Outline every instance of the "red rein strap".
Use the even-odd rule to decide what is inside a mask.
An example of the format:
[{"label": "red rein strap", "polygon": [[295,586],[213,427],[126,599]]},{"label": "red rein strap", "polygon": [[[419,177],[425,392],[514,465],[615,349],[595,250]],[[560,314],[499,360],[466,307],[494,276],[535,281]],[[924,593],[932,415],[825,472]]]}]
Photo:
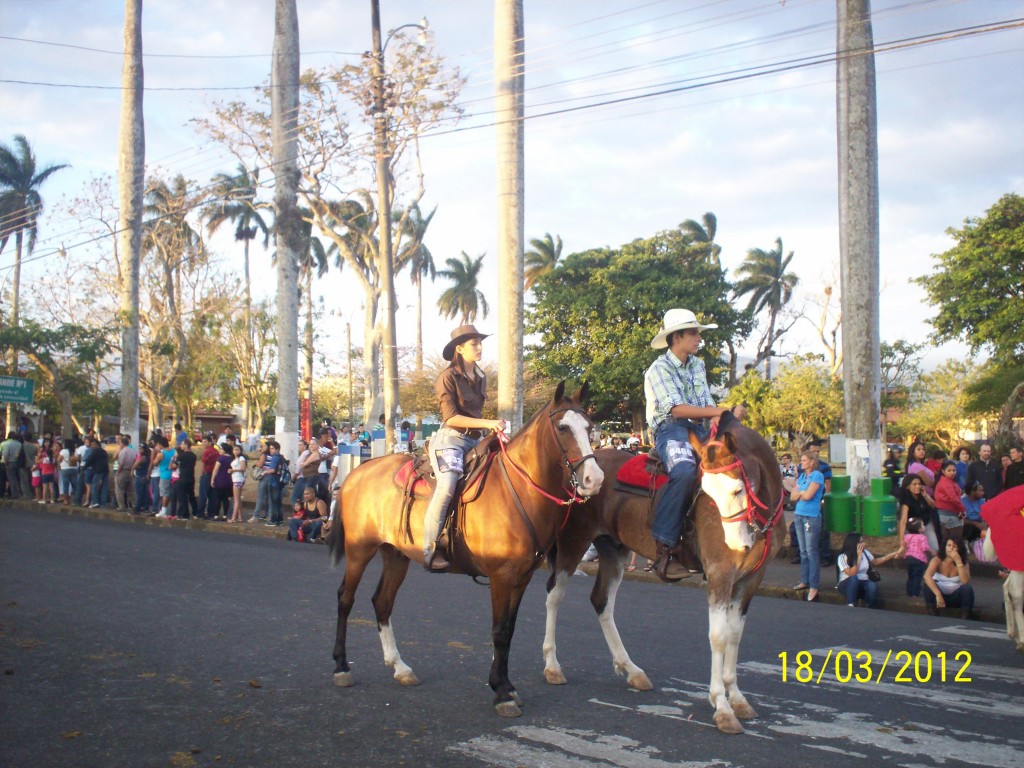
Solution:
[{"label": "red rein strap", "polygon": [[[761,501],[754,492],[741,459],[736,459],[732,464],[715,468],[702,468],[702,473],[715,474],[728,472],[738,467],[740,471],[747,497],[747,509],[735,515],[721,518],[726,522],[734,522],[744,520],[754,528],[764,534],[765,540],[765,546],[760,560],[754,570],[755,572],[763,565],[770,547],[771,534],[776,523],[783,513],[784,503],[784,496],[780,493],[780,499],[773,515],[769,517],[760,514],[758,510],[768,511],[768,505]],[[712,440],[707,446],[715,445],[725,447],[721,442]]]},{"label": "red rein strap", "polygon": [[585,501],[585,498],[579,495],[577,489],[573,488],[571,496],[567,499],[560,499],[548,493],[540,487],[512,460],[507,451],[506,444],[510,439],[504,432],[498,432],[498,438],[499,446],[504,458],[520,477],[528,483],[535,491],[556,504],[567,507],[566,514],[561,527],[564,527],[567,522],[572,505],[579,501]]}]

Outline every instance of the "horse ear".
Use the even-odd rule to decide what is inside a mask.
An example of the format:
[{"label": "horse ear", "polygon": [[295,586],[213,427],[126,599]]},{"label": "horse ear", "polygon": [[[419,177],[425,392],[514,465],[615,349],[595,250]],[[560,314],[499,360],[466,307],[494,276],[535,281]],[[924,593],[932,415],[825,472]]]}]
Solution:
[{"label": "horse ear", "polygon": [[701,457],[705,457],[705,447],[692,429],[688,433],[688,438],[690,443],[693,448]]},{"label": "horse ear", "polygon": [[719,432],[719,439],[722,440],[730,452],[735,455],[737,446],[736,439],[734,435],[730,432]]},{"label": "horse ear", "polygon": [[558,403],[563,399],[564,395],[566,382],[562,379],[557,386],[553,401],[554,403]]},{"label": "horse ear", "polygon": [[584,381],[584,382],[573,398],[578,403],[583,405],[589,397],[589,381]]}]

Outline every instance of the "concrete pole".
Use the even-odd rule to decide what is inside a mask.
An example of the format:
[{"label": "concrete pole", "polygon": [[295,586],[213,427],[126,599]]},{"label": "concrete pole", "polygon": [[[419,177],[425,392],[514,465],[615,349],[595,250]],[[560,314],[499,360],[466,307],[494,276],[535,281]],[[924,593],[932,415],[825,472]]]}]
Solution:
[{"label": "concrete pole", "polygon": [[132,445],[139,446],[139,296],[143,205],[145,175],[145,143],[143,105],[142,0],[125,0],[124,55],[122,74],[122,99],[119,134],[118,171],[119,198],[118,249],[121,261],[120,308],[122,357],[121,378],[120,430],[131,437]]},{"label": "concrete pole", "polygon": [[844,398],[847,442],[847,471],[851,478],[851,491],[866,496],[870,489],[869,478],[881,475],[879,287],[879,214],[876,91],[870,0],[837,0],[837,97],[840,241],[843,329],[842,333]]},{"label": "concrete pole", "polygon": [[298,258],[302,248],[301,218],[297,206],[297,194],[300,175],[298,166],[299,50],[299,37],[296,0],[275,0],[275,27],[272,70],[272,125],[273,167],[275,178],[275,244],[277,252],[277,293],[278,385],[276,412],[276,439],[281,446],[281,452],[290,463],[296,461],[299,424],[298,403],[298,301],[296,287]]},{"label": "concrete pole", "polygon": [[512,424],[513,431],[522,425],[523,416],[524,257],[525,226],[524,177],[524,101],[523,97],[525,56],[523,0],[495,0],[495,76],[496,80],[499,292],[498,307],[498,416]]}]

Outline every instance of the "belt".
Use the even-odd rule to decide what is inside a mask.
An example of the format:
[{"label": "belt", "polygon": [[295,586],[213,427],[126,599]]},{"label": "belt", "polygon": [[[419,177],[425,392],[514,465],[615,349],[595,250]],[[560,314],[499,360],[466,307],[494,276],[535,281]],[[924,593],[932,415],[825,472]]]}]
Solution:
[{"label": "belt", "polygon": [[450,429],[470,438],[482,438],[487,430],[475,428],[469,429],[471,428],[447,427]]}]

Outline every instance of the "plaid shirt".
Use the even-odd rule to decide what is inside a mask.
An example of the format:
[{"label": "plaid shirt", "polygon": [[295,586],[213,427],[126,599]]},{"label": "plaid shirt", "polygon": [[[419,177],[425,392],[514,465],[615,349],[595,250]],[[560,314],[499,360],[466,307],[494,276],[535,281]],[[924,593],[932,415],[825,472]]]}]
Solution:
[{"label": "plaid shirt", "polygon": [[672,418],[669,411],[675,406],[685,404],[697,407],[715,407],[706,379],[705,365],[699,357],[690,354],[684,364],[671,351],[667,351],[653,362],[645,374],[644,384],[647,422],[655,435],[660,425]]}]

